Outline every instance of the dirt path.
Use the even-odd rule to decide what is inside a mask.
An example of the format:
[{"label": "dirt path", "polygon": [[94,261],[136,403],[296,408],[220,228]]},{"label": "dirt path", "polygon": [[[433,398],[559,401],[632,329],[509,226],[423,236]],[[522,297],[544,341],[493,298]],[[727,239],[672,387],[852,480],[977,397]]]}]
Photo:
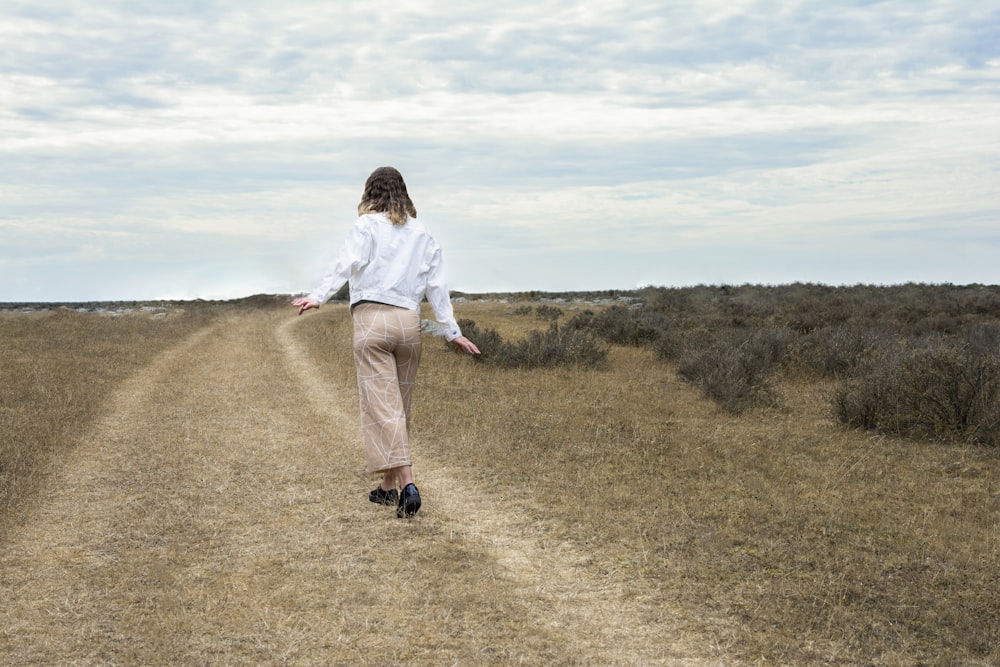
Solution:
[{"label": "dirt path", "polygon": [[621,581],[599,577],[588,555],[546,540],[520,521],[515,509],[489,499],[467,502],[474,490],[450,477],[448,462],[421,460],[421,489],[426,508],[412,521],[396,520],[391,509],[372,506],[364,498],[372,482],[361,468],[353,390],[334,386],[314,370],[294,331],[299,321],[285,313],[236,314],[201,331],[159,357],[112,396],[106,414],[84,434],[27,523],[0,551],[0,655],[15,664],[703,664],[690,656],[708,652],[674,632],[676,612],[647,608],[641,590],[624,589]]}]

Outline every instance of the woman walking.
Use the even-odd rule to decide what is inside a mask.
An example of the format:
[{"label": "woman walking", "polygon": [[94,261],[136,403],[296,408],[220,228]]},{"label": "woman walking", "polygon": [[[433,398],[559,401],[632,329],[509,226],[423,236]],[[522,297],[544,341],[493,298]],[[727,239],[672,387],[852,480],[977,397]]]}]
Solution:
[{"label": "woman walking", "polygon": [[419,303],[426,297],[448,340],[463,353],[480,354],[475,344],[463,336],[455,320],[443,273],[441,248],[424,226],[415,220],[417,214],[400,173],[392,167],[380,167],[368,177],[358,209],[359,217],[349,232],[341,252],[324,277],[307,296],[293,300],[299,314],[321,306],[349,280],[351,310],[354,327],[353,345],[360,402],[361,430],[367,471],[381,476],[380,486],[369,493],[370,502],[397,506],[397,517],[413,516],[422,504],[414,481],[409,446],[410,404],[421,352]]}]

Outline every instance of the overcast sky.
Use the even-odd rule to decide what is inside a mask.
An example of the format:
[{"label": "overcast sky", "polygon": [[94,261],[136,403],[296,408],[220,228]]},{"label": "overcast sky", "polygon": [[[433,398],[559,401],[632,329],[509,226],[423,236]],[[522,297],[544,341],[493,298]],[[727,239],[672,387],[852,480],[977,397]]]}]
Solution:
[{"label": "overcast sky", "polygon": [[389,164],[402,170],[420,217],[442,242],[451,289],[470,292],[629,289],[646,285],[828,283],[1000,283],[1000,1],[804,2],[581,0],[141,1],[0,0],[0,302],[234,297],[307,291],[353,221],[364,181],[373,168]]}]

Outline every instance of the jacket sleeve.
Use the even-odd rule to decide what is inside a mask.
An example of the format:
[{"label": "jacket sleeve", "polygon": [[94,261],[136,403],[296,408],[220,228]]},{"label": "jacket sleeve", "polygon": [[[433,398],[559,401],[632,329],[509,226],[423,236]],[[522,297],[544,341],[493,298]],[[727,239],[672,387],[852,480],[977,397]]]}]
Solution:
[{"label": "jacket sleeve", "polygon": [[330,298],[358,271],[370,261],[373,246],[371,233],[360,218],[351,228],[336,259],[324,276],[309,293],[308,297],[322,304]]},{"label": "jacket sleeve", "polygon": [[450,341],[461,336],[461,331],[455,319],[449,293],[445,281],[441,249],[435,245],[431,253],[426,290],[426,297],[432,308],[435,318],[442,327],[446,339]]}]

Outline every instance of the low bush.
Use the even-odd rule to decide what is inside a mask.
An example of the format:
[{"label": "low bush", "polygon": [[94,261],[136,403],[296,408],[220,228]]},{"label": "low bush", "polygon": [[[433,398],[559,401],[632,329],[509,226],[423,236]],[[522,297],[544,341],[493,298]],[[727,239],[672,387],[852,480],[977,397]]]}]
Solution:
[{"label": "low bush", "polygon": [[790,356],[789,365],[796,366],[810,375],[818,377],[833,378],[845,377],[853,374],[856,368],[866,360],[874,358],[886,347],[892,344],[893,337],[871,325],[859,323],[843,323],[816,328],[801,336],[793,343],[789,351]]},{"label": "low bush", "polygon": [[696,345],[695,341],[705,341],[708,332],[704,329],[686,330],[672,327],[660,331],[659,336],[652,344],[652,348],[655,358],[664,362],[676,362],[683,356],[685,352]]},{"label": "low bush", "polygon": [[535,307],[535,314],[538,319],[549,321],[555,321],[564,315],[563,309],[545,304]]},{"label": "low bush", "polygon": [[530,315],[533,311],[532,305],[527,304],[520,304],[514,308],[511,312],[512,315],[521,316]]},{"label": "low bush", "polygon": [[560,328],[556,322],[552,323],[547,331],[531,331],[526,338],[515,343],[505,341],[495,330],[487,328],[479,329],[473,320],[459,320],[459,326],[466,335],[475,341],[481,352],[477,358],[484,363],[504,368],[542,368],[566,365],[576,365],[593,368],[600,368],[606,363],[607,351],[596,339],[585,331],[566,327]]},{"label": "low bush", "polygon": [[456,322],[465,336],[474,341],[481,353],[474,358],[484,362],[497,357],[502,356],[504,347],[507,344],[496,330],[488,327],[479,327],[473,319],[460,319]]},{"label": "low bush", "polygon": [[861,370],[838,388],[833,399],[834,412],[840,421],[851,426],[911,437],[966,441],[971,443],[992,446],[1000,446],[1000,354],[998,348],[1000,329],[983,328],[971,332],[959,343],[942,336],[900,346],[864,364]]},{"label": "low bush", "polygon": [[738,414],[751,407],[773,405],[776,401],[773,380],[774,373],[784,358],[789,340],[789,333],[783,329],[770,329],[746,335],[735,331],[728,332],[709,346],[686,353],[679,361],[678,372],[684,380],[699,387],[728,412]]},{"label": "low bush", "polygon": [[[610,344],[650,348],[656,359],[676,366],[682,379],[697,386],[731,413],[774,402],[779,370],[812,378],[838,379],[843,384],[831,401],[833,410],[844,423],[886,432],[997,445],[997,361],[1000,339],[996,323],[1000,310],[1000,286],[907,284],[891,286],[858,285],[842,287],[798,283],[786,285],[697,286],[681,288],[648,287],[625,294],[612,294],[619,302],[598,311],[586,310],[573,315],[558,334],[579,330]],[[542,351],[554,343],[528,340],[517,347],[502,342],[499,358],[509,365],[548,363]],[[556,308],[546,305],[535,308],[538,317],[556,319]],[[531,309],[522,306],[519,312],[529,314]]]},{"label": "low bush", "polygon": [[631,308],[621,305],[614,305],[597,314],[587,311],[577,315],[570,322],[568,326],[574,329],[585,329],[609,343],[631,346],[641,346],[653,343],[668,324],[667,318],[661,313],[643,308]]}]

